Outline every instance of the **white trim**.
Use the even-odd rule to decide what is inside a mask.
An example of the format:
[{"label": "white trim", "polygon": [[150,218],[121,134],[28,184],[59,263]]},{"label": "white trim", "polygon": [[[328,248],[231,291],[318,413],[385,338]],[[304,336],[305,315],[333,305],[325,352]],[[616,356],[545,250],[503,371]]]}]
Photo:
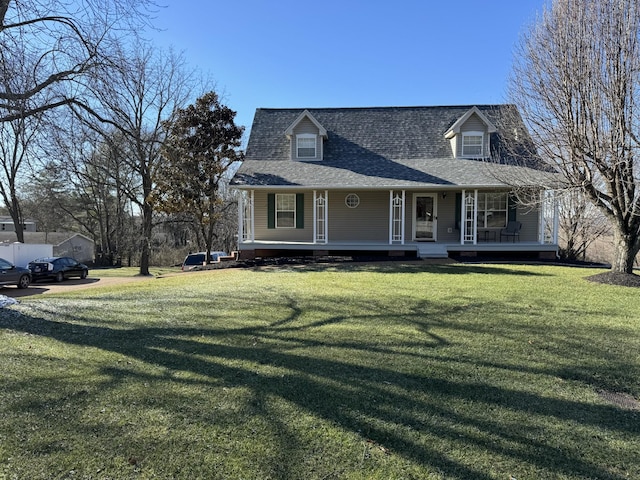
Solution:
[{"label": "white trim", "polygon": [[306,108],[284,132],[287,137],[291,137],[295,128],[305,117],[309,119],[318,129],[320,137],[327,138],[327,131],[315,118]]},{"label": "white trim", "polygon": [[[403,246],[405,243],[406,215],[406,191],[402,190],[401,195],[396,191],[394,196],[394,190],[389,190],[389,245],[399,242]],[[400,226],[399,239],[395,234],[395,225],[399,220]],[[395,215],[399,214],[397,213],[395,202],[398,197],[400,204],[399,218]]]},{"label": "white trim", "polygon": [[[274,225],[275,229],[296,229],[297,213],[297,206],[296,204],[297,198],[295,193],[275,193],[274,217],[275,215],[274,221]],[[293,226],[278,226],[278,211],[279,213],[278,204],[278,197],[283,195],[289,196],[293,196],[294,200],[293,201],[293,210],[279,210],[283,212],[288,212],[293,211]]]},{"label": "white trim", "polygon": [[[461,133],[460,156],[462,158],[483,158],[486,156],[484,150],[485,137],[484,132],[480,131],[465,131]],[[480,153],[476,154],[471,154],[465,153],[465,139],[472,137],[480,137]],[[468,147],[475,147],[478,145],[468,145]]]},{"label": "white trim", "polygon": [[[301,133],[296,135],[295,141],[296,139],[295,149],[296,159],[307,160],[314,160],[319,158],[318,153],[318,135],[310,133]],[[313,155],[305,156],[300,155],[300,148],[310,149],[312,147],[300,147],[300,140],[313,140],[313,147],[314,151]]]},{"label": "white trim", "polygon": [[[320,243],[324,244],[328,243],[328,191],[324,190],[324,196],[322,193],[318,195],[317,190],[313,190],[313,243]],[[322,230],[321,235],[319,235],[318,228],[318,223],[321,218],[322,220]],[[322,205],[318,204],[322,200]]]},{"label": "white trim", "polygon": [[481,120],[486,125],[488,133],[493,133],[497,131],[497,129],[478,108],[475,106],[470,109],[451,126],[450,129],[445,132],[445,138],[450,139],[454,137],[455,135],[460,133],[460,129],[463,124],[475,113]]}]

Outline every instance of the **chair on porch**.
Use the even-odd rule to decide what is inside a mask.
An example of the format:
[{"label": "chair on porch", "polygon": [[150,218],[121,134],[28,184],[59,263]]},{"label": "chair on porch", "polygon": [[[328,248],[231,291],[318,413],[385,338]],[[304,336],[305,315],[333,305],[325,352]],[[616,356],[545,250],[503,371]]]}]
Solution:
[{"label": "chair on porch", "polygon": [[509,221],[506,227],[500,231],[500,241],[502,242],[502,237],[511,238],[514,243],[517,237],[519,242],[519,234],[522,226],[521,222],[515,221]]}]

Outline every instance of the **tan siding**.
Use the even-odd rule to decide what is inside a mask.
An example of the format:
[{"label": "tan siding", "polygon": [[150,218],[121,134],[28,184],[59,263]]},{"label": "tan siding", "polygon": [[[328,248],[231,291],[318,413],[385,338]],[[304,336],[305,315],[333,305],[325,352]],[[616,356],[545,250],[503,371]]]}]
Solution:
[{"label": "tan siding", "polygon": [[[455,220],[455,192],[447,192],[445,198],[442,198],[442,193],[439,193],[437,203],[438,208],[437,215],[438,220],[437,227],[437,242],[456,243],[460,238],[460,232],[456,229]],[[449,227],[451,230],[450,234],[448,231]]]},{"label": "tan siding", "polygon": [[[329,191],[329,241],[341,242],[358,241],[367,241],[386,242],[389,238],[389,191],[364,192],[336,191]],[[360,205],[356,208],[348,208],[345,203],[345,197],[350,193],[356,193],[360,199]]]},{"label": "tan siding", "polygon": [[534,242],[539,240],[538,234],[539,224],[538,208],[533,209],[528,207],[518,207],[516,214],[516,220],[522,222],[522,228],[520,234],[520,241]]}]

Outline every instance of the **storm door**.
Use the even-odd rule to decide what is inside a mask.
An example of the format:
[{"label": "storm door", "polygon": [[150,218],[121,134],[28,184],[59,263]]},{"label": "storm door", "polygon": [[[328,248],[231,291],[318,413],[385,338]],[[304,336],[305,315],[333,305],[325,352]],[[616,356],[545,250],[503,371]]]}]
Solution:
[{"label": "storm door", "polygon": [[435,195],[429,194],[416,194],[414,197],[414,241],[436,241],[436,236],[437,217],[436,208],[436,199]]}]

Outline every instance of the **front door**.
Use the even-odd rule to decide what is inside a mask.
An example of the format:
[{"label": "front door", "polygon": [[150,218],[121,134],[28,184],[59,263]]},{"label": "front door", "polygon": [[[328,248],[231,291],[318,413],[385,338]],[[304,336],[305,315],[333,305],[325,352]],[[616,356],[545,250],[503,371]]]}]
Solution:
[{"label": "front door", "polygon": [[413,236],[415,241],[435,241],[437,228],[436,196],[432,194],[416,194],[414,197],[414,234]]}]

